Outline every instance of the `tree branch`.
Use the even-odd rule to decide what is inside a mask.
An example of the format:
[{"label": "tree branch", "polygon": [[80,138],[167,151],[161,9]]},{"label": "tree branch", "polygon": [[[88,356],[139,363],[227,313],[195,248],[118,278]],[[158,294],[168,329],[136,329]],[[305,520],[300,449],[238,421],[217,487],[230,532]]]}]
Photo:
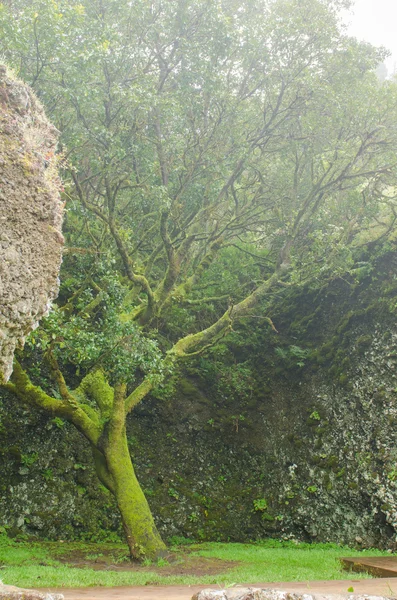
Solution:
[{"label": "tree branch", "polygon": [[143,382],[134,389],[125,400],[125,413],[127,414],[137,405],[149,394],[153,387],[153,385],[149,379],[150,378],[146,378]]},{"label": "tree branch", "polygon": [[191,334],[179,340],[168,352],[169,356],[176,359],[186,357],[193,352],[197,352],[201,347],[210,344],[223,332],[231,329],[232,322],[237,318],[241,318],[249,314],[249,312],[278,283],[278,272],[276,271],[268,280],[261,285],[242,301],[230,308],[214,323],[206,329],[194,334]]},{"label": "tree branch", "polygon": [[5,384],[5,388],[16,395],[23,403],[40,408],[51,414],[64,418],[73,423],[76,427],[87,439],[92,444],[96,446],[100,436],[101,430],[100,426],[93,421],[82,408],[74,396],[67,400],[60,400],[53,398],[44,392],[40,387],[33,384],[28,376],[19,363],[15,361],[12,377],[10,383]]}]

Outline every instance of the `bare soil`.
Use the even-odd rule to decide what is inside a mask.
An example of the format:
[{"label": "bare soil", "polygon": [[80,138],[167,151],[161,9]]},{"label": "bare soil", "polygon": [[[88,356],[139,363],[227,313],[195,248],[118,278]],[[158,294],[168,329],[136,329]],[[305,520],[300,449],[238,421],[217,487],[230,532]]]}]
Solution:
[{"label": "bare soil", "polygon": [[[45,590],[64,594],[66,600],[190,600],[193,595],[201,589],[210,588],[217,589],[216,586],[148,586],[140,587],[134,586],[128,587],[65,589],[57,589]],[[354,593],[365,593],[371,595],[380,595],[397,598],[397,578],[381,578],[383,579],[359,580],[327,581],[272,583],[266,583],[246,584],[254,587],[280,589],[287,591],[305,591],[309,593],[336,594],[347,593],[348,588],[353,588]]]},{"label": "bare soil", "polygon": [[57,556],[57,560],[70,566],[77,568],[88,568],[96,570],[122,572],[126,571],[159,573],[163,576],[176,575],[192,575],[200,577],[206,575],[215,575],[226,571],[239,565],[238,561],[227,561],[219,559],[193,556],[189,553],[189,549],[175,553],[170,553],[167,559],[168,564],[161,565],[151,564],[146,566],[136,563],[131,563],[130,558],[121,551],[109,549],[102,549],[100,553],[96,554],[91,554],[86,550],[74,549]]}]

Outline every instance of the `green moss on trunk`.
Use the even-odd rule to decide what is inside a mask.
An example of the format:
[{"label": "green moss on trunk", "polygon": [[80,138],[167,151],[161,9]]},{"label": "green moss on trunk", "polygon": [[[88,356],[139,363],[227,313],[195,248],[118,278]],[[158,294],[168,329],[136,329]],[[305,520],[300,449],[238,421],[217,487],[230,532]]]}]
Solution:
[{"label": "green moss on trunk", "polygon": [[113,492],[121,515],[124,529],[131,556],[134,559],[141,559],[145,557],[156,558],[166,553],[166,547],[158,532],[149,506],[136,477],[130,456],[126,438],[125,427],[121,436],[110,435],[105,454],[109,471],[111,475],[114,486]]},{"label": "green moss on trunk", "polygon": [[126,408],[125,404],[126,386],[122,384],[114,386],[114,401],[112,415],[107,427],[105,427],[101,443],[113,489],[111,490],[115,497],[120,512],[127,541],[132,559],[140,559],[144,557],[155,558],[165,554],[166,548],[158,532],[149,506],[136,477],[128,447],[125,422],[126,418]]}]

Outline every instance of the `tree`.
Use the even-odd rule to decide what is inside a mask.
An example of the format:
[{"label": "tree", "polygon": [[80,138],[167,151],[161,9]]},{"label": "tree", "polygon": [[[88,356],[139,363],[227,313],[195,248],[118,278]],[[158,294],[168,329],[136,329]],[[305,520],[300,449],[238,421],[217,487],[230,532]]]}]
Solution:
[{"label": "tree", "polygon": [[[271,334],[273,329],[270,308],[275,293],[303,282],[333,277],[352,267],[360,246],[391,235],[396,218],[394,189],[396,92],[393,84],[378,85],[374,72],[382,53],[343,36],[338,30],[338,8],[342,3],[330,0],[274,0],[207,2],[182,0],[124,3],[117,1],[86,0],[82,2],[18,1],[1,10],[2,52],[36,90],[62,134],[66,183],[68,245],[59,307],[34,339],[46,356],[57,390],[45,393],[17,362],[9,388],[19,400],[70,420],[91,444],[98,477],[117,499],[132,557],[153,556],[165,550],[135,475],[126,440],[125,421],[135,406],[164,383],[177,364],[207,350],[260,304]],[[251,265],[244,273],[235,263],[244,259]]]}]

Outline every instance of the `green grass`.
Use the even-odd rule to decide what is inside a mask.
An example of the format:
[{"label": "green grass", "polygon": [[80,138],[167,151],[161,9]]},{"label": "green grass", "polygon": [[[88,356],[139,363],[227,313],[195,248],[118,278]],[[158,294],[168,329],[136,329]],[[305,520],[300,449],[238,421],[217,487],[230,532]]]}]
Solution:
[{"label": "green grass", "polygon": [[[278,581],[294,581],[348,579],[352,579],[352,574],[342,570],[338,559],[343,556],[372,555],[389,555],[379,550],[367,550],[362,552],[352,549],[331,544],[297,544],[289,542],[279,542],[275,540],[268,540],[252,544],[210,544],[204,545],[196,551],[200,556],[217,558],[224,560],[239,560],[242,564],[227,574],[227,584],[234,577],[243,582]],[[360,575],[354,573],[354,577],[360,577]],[[369,577],[366,575],[361,575],[361,577]]]},{"label": "green grass", "polygon": [[[98,586],[142,585],[154,583],[166,585],[179,584],[217,584],[222,586],[237,583],[248,583],[278,581],[295,581],[345,579],[352,579],[352,574],[341,570],[338,560],[340,556],[352,556],[360,554],[379,555],[388,554],[377,550],[368,550],[361,553],[357,550],[330,544],[300,544],[270,540],[249,544],[227,543],[206,543],[175,547],[171,550],[180,566],[186,560],[191,561],[195,558],[216,559],[226,561],[235,561],[237,565],[218,574],[201,576],[189,575],[182,576],[172,573],[172,565],[149,566],[145,569],[137,568],[127,571],[100,571],[89,568],[76,568],[59,563],[60,556],[78,550],[89,560],[110,552],[117,564],[118,557],[126,552],[123,544],[92,544],[29,542],[14,542],[0,536],[0,578],[4,583],[25,587],[75,587]],[[361,575],[354,574],[355,579]]]}]

